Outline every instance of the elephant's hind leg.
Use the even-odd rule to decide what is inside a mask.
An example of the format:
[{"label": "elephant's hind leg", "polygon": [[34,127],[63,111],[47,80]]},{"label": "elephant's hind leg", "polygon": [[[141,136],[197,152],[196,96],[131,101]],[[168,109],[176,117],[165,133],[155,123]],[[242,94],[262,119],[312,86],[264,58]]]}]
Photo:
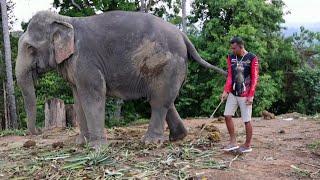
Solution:
[{"label": "elephant's hind leg", "polygon": [[145,144],[156,143],[154,144],[162,143],[165,141],[164,132],[165,118],[168,110],[169,109],[161,105],[157,105],[150,103],[151,105],[152,110],[151,114],[151,118],[150,120],[148,129],[142,140]]},{"label": "elephant's hind leg", "polygon": [[[186,61],[181,57],[176,56],[168,52],[167,56],[163,57],[165,61],[164,65],[161,66],[157,65],[154,69],[147,71],[152,74],[148,76],[150,80],[150,84],[149,86],[151,90],[150,97],[150,103],[152,111],[151,118],[149,125],[148,130],[143,140],[145,142],[151,141],[152,142],[162,142],[165,140],[164,135],[164,126],[166,121],[166,117],[168,116],[170,131],[170,135],[172,136],[172,140],[179,139],[183,138],[186,133],[181,121],[181,120],[174,107],[173,104],[178,94],[183,81],[184,81],[186,72]],[[151,62],[150,64],[154,63],[157,64],[157,59],[152,59],[146,60]],[[172,59],[165,59],[167,58],[174,58]],[[157,58],[159,57],[152,57]]]},{"label": "elephant's hind leg", "polygon": [[180,116],[177,111],[174,104],[172,104],[168,110],[166,117],[166,121],[168,125],[170,131],[169,138],[170,141],[175,141],[183,139],[187,134],[187,131],[182,121]]}]

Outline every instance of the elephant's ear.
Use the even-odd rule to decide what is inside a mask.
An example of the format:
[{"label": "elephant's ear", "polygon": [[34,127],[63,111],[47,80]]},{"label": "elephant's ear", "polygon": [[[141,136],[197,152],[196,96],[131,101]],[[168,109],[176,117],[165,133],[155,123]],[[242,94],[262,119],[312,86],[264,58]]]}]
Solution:
[{"label": "elephant's ear", "polygon": [[54,21],[56,22],[53,22],[54,27],[53,37],[53,41],[55,56],[56,63],[59,64],[71,56],[74,52],[74,30],[72,25],[66,22],[58,21]]}]

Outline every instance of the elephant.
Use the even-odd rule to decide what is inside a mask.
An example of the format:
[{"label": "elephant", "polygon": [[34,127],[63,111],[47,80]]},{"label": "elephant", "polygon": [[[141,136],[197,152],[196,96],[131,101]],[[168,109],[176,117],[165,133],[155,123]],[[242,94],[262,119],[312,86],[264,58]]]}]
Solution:
[{"label": "elephant", "polygon": [[164,133],[164,127],[166,122],[170,132],[169,141],[181,140],[187,135],[187,131],[176,109],[174,102],[180,90],[186,79],[187,69],[187,62],[190,57],[204,67],[213,69],[226,76],[225,71],[207,62],[200,57],[195,48],[186,35],[175,26],[158,17],[145,13],[138,12],[112,11],[88,17],[72,17],[64,16],[48,11],[39,11],[32,17],[26,30],[19,39],[18,46],[18,54],[16,62],[15,71],[18,85],[21,89],[28,120],[27,124],[28,130],[31,134],[38,134],[42,132],[35,126],[36,118],[36,109],[35,80],[48,71],[55,70],[66,80],[72,89],[76,112],[79,122],[80,132],[75,142],[81,144],[87,142],[93,146],[105,144],[107,140],[104,131],[105,103],[107,97],[116,97],[126,100],[145,98],[151,106],[151,116],[148,128],[145,134],[141,139],[143,143],[161,143],[165,140]]}]

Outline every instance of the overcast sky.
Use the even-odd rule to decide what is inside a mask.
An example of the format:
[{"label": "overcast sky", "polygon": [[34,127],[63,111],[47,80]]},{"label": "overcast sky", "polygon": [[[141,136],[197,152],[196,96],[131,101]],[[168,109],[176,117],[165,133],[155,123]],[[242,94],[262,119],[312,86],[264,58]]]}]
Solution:
[{"label": "overcast sky", "polygon": [[[285,10],[291,11],[291,14],[285,15],[286,25],[291,25],[298,26],[305,25],[313,23],[320,23],[320,15],[319,11],[320,5],[320,0],[284,0],[287,6]],[[14,30],[21,30],[21,22],[23,21],[27,22],[37,11],[43,10],[47,10],[51,8],[53,0],[13,0],[16,5],[14,11],[15,16],[17,20],[14,25]],[[190,3],[194,0],[187,0],[187,10],[190,14]]]}]

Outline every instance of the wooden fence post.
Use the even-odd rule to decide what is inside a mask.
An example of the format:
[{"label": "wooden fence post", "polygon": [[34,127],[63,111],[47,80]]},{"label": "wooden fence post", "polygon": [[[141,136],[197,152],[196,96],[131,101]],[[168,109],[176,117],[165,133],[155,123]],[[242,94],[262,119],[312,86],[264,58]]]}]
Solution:
[{"label": "wooden fence post", "polygon": [[67,104],[66,106],[65,104],[66,117],[66,121],[67,125],[72,127],[76,127],[78,126],[78,122],[76,112],[75,105],[73,104]]},{"label": "wooden fence post", "polygon": [[54,98],[46,101],[45,106],[45,128],[46,130],[56,128],[66,128],[66,113],[65,106],[63,100],[57,99],[58,98]]}]

